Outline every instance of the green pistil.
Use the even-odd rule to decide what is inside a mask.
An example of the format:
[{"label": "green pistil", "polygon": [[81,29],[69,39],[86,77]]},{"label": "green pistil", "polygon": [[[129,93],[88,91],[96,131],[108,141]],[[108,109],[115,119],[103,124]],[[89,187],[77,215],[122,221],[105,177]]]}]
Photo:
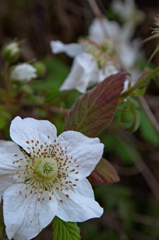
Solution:
[{"label": "green pistil", "polygon": [[35,172],[37,178],[41,178],[45,180],[49,180],[53,179],[57,176],[58,172],[58,168],[56,159],[54,158],[46,158],[42,159],[37,159],[35,165],[35,170],[36,174]]}]

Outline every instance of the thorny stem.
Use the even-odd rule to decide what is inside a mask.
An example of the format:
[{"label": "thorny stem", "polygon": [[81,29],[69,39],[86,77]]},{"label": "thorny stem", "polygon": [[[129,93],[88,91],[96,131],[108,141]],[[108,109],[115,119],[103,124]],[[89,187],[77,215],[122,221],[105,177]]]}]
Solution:
[{"label": "thorny stem", "polygon": [[142,75],[133,87],[132,87],[128,90],[122,94],[121,93],[120,98],[125,98],[131,95],[131,93],[141,87],[146,83],[152,78],[156,76],[159,72],[159,66],[155,69],[143,79]]}]

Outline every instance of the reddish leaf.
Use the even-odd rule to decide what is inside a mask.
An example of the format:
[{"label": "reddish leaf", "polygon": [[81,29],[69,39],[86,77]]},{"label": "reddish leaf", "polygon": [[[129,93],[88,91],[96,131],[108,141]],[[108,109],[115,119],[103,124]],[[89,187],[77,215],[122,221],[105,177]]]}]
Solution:
[{"label": "reddish leaf", "polygon": [[94,170],[88,178],[89,181],[92,185],[105,184],[116,182],[118,182],[120,179],[115,169],[114,168],[106,159],[102,158]]},{"label": "reddish leaf", "polygon": [[95,87],[79,98],[77,100],[71,109],[66,117],[64,130],[73,130],[78,131],[90,137],[94,137],[104,129],[112,120],[118,103],[118,99],[122,90],[123,90],[123,86],[127,73],[118,73],[107,78],[102,82]]}]

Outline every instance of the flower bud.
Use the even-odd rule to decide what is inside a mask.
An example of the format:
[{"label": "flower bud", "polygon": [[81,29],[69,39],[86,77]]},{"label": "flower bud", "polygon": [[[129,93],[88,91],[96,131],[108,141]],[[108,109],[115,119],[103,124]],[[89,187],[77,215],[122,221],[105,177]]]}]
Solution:
[{"label": "flower bud", "polygon": [[39,78],[40,76],[40,78],[43,77],[46,73],[46,65],[42,62],[38,61],[33,64],[33,65],[36,70],[36,72]]},{"label": "flower bud", "polygon": [[17,65],[11,72],[10,75],[11,80],[25,81],[26,82],[30,81],[32,79],[37,77],[36,70],[33,66],[27,63],[25,63]]},{"label": "flower bud", "polygon": [[15,41],[13,41],[9,43],[4,45],[2,48],[2,51],[1,52],[2,56],[6,61],[13,62],[17,61],[19,57],[21,51],[17,42]]}]

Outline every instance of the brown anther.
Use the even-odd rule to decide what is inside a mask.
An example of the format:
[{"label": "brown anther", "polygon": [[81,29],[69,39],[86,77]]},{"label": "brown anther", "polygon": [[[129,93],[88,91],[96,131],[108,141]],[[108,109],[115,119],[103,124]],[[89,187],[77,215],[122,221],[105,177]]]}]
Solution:
[{"label": "brown anther", "polygon": [[65,184],[68,184],[68,181],[66,181]]},{"label": "brown anther", "polygon": [[78,186],[75,184],[73,184],[73,186]]},{"label": "brown anther", "polygon": [[25,194],[25,198],[27,198],[27,194]]},{"label": "brown anther", "polygon": [[40,198],[38,198],[38,201],[40,201]]},{"label": "brown anther", "polygon": [[80,179],[75,179],[75,181],[78,181]]},{"label": "brown anther", "polygon": [[70,195],[66,194],[66,197],[69,198],[69,196]]},{"label": "brown anther", "polygon": [[35,143],[33,142],[35,141],[31,140],[32,143]]},{"label": "brown anther", "polygon": [[69,172],[74,172],[76,170],[74,169],[73,169]]},{"label": "brown anther", "polygon": [[30,191],[30,194],[32,194],[32,191]]},{"label": "brown anther", "polygon": [[72,183],[72,181],[69,181],[69,183]]},{"label": "brown anther", "polygon": [[43,196],[42,200],[43,202],[45,198]]},{"label": "brown anther", "polygon": [[79,167],[79,165],[75,166],[78,167]]},{"label": "brown anther", "polygon": [[49,200],[51,200],[51,196],[49,196]]},{"label": "brown anther", "polygon": [[74,173],[76,174],[80,173],[78,172]]},{"label": "brown anther", "polygon": [[37,139],[37,144],[39,144],[39,141]]},{"label": "brown anther", "polygon": [[60,188],[56,187],[57,190],[60,190],[58,189]]},{"label": "brown anther", "polygon": [[63,200],[60,200],[61,203],[63,203]]},{"label": "brown anther", "polygon": [[18,168],[21,168],[21,165],[19,165]]},{"label": "brown anther", "polygon": [[19,155],[15,154],[14,157],[15,155],[15,157]]},{"label": "brown anther", "polygon": [[20,175],[17,177],[20,178],[22,176]]},{"label": "brown anther", "polygon": [[19,191],[20,196],[21,195],[21,191]]},{"label": "brown anther", "polygon": [[16,161],[13,161],[13,163],[14,165]]},{"label": "brown anther", "polygon": [[27,144],[29,144],[29,141],[26,141]]},{"label": "brown anther", "polygon": [[71,161],[67,162],[70,163],[71,163]]},{"label": "brown anther", "polygon": [[76,159],[73,161],[76,162],[78,160]]},{"label": "brown anther", "polygon": [[64,188],[67,190],[68,190],[68,188]]}]

